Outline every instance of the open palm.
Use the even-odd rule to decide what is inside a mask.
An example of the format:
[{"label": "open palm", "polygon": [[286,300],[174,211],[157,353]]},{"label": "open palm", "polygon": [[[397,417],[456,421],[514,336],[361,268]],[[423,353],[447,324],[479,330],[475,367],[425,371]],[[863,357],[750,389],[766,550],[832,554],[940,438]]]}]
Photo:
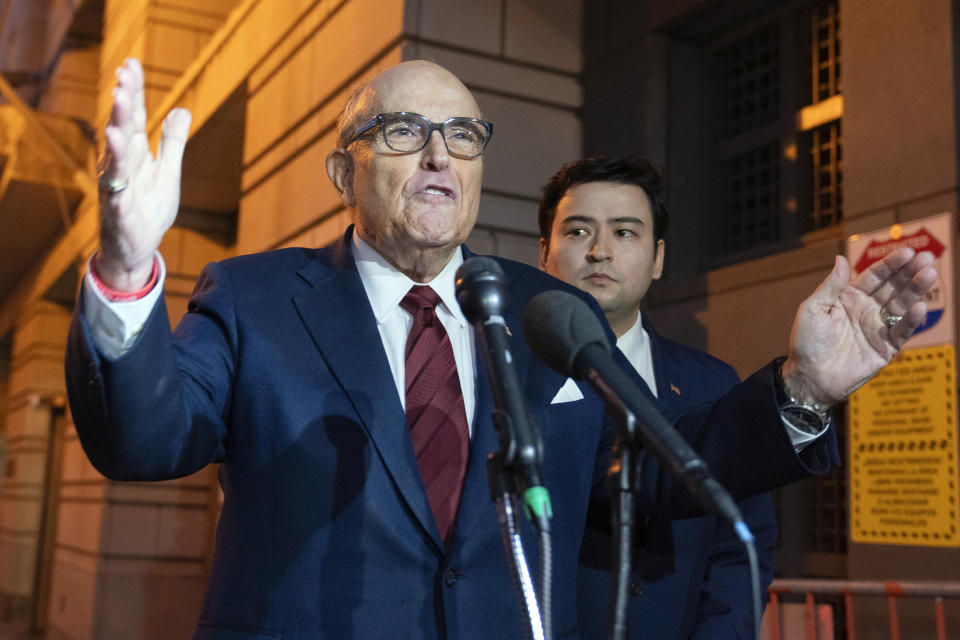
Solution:
[{"label": "open palm", "polygon": [[106,145],[102,168],[104,179],[127,186],[114,194],[101,188],[101,248],[96,264],[98,276],[111,288],[121,291],[135,291],[145,284],[152,270],[154,255],[164,235],[174,222],[179,206],[182,155],[189,132],[191,117],[186,109],[173,109],[164,120],[161,139],[156,157],[151,153],[147,136],[143,69],[137,60],[129,58],[117,72],[117,84],[110,121],[105,130]]},{"label": "open palm", "polygon": [[[912,249],[898,249],[850,281],[850,267],[844,257],[838,257],[833,271],[799,309],[791,335],[789,356],[783,367],[784,379],[793,396],[803,400],[829,406],[843,400],[887,365],[924,319],[926,312],[924,296],[937,278],[932,255],[927,252],[916,254]],[[890,327],[881,316],[882,310],[901,319]]]}]

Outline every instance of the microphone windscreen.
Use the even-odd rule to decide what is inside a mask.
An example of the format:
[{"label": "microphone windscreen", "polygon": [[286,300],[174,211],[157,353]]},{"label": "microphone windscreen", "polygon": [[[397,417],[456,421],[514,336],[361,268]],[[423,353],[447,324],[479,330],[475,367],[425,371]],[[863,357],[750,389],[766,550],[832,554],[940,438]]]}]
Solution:
[{"label": "microphone windscreen", "polygon": [[494,259],[482,256],[474,256],[465,260],[458,270],[456,276],[456,281],[467,281],[479,274],[490,274],[503,278],[504,275],[501,267]]},{"label": "microphone windscreen", "polygon": [[554,290],[538,294],[527,303],[523,316],[523,331],[530,348],[539,359],[559,373],[575,379],[580,378],[574,366],[577,355],[588,345],[597,344],[610,354],[611,348],[601,323],[585,302],[569,292]]},{"label": "microphone windscreen", "polygon": [[503,315],[506,302],[506,291],[505,278],[502,268],[494,259],[481,256],[473,256],[464,261],[457,271],[455,277],[455,290],[457,299],[468,321],[474,324],[481,323],[493,315]]}]

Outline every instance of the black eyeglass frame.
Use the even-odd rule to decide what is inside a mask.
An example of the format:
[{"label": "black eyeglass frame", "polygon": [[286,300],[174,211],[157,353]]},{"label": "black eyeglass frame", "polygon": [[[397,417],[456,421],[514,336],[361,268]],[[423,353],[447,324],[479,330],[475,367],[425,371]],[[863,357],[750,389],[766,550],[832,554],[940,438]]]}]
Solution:
[{"label": "black eyeglass frame", "polygon": [[[399,153],[406,154],[419,152],[426,147],[434,131],[439,131],[449,154],[456,157],[466,159],[475,159],[483,154],[493,134],[493,123],[476,118],[455,116],[438,123],[433,122],[421,114],[403,111],[378,114],[362,125],[350,140],[342,146],[347,147],[376,126],[381,126],[382,137],[388,148]],[[394,148],[388,140],[383,126],[385,118],[390,116],[411,116],[422,119],[428,124],[428,129],[422,144],[417,149],[403,150]],[[479,152],[473,155],[467,155],[455,152],[451,150],[445,136],[444,130],[447,124],[455,121],[465,121],[481,125],[486,132],[486,136]]]}]

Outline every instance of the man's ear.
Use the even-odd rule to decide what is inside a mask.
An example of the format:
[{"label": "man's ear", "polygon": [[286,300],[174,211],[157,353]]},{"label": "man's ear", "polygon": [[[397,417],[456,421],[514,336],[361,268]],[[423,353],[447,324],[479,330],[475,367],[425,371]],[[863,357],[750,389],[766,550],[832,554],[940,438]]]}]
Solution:
[{"label": "man's ear", "polygon": [[356,201],[353,189],[354,167],[353,158],[346,150],[338,148],[330,152],[326,158],[326,168],[328,176],[347,207],[353,207]]},{"label": "man's ear", "polygon": [[547,243],[545,238],[541,237],[539,240],[539,266],[540,270],[546,271],[546,262],[548,255],[548,250]]},{"label": "man's ear", "polygon": [[661,278],[664,266],[665,254],[665,242],[662,238],[656,241],[655,249],[654,266],[652,273],[652,280],[658,280]]}]

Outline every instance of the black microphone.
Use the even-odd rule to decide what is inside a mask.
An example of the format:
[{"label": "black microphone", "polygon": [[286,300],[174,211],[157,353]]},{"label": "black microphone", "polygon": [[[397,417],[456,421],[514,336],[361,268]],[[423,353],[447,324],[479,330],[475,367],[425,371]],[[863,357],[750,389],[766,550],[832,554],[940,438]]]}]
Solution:
[{"label": "black microphone", "polygon": [[526,306],[523,316],[523,332],[530,347],[536,356],[559,373],[578,380],[587,380],[599,394],[613,404],[624,407],[637,418],[634,433],[629,434],[660,460],[673,475],[682,480],[704,509],[732,522],[743,521],[736,504],[723,486],[712,477],[706,464],[695,452],[613,359],[609,342],[597,317],[583,301],[571,293],[555,290],[537,294]]},{"label": "black microphone", "polygon": [[506,303],[506,285],[502,269],[494,259],[476,256],[466,260],[456,273],[456,296],[467,319],[476,327],[481,339],[494,397],[495,409],[493,418],[499,437],[505,465],[517,469],[527,488],[541,486],[540,472],[543,446],[540,434],[529,414],[515,368],[504,318]]}]

